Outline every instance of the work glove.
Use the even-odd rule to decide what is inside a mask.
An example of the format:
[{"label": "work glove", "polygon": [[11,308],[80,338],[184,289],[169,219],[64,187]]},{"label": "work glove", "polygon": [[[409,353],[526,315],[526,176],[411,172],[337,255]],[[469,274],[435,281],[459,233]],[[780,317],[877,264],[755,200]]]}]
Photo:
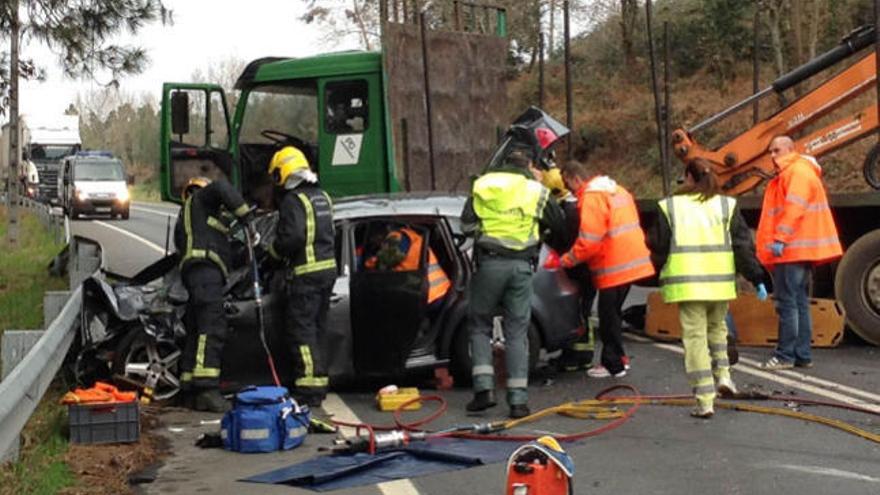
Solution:
[{"label": "work glove", "polygon": [[555,270],[561,268],[560,258],[558,254],[555,250],[550,250],[545,260],[543,267],[548,270]]},{"label": "work glove", "polygon": [[775,257],[781,257],[785,248],[785,243],[778,241],[774,241],[770,246],[771,251]]},{"label": "work glove", "polygon": [[756,287],[757,294],[757,298],[761,301],[765,301],[768,297],[768,293],[766,287],[764,283],[759,283]]}]

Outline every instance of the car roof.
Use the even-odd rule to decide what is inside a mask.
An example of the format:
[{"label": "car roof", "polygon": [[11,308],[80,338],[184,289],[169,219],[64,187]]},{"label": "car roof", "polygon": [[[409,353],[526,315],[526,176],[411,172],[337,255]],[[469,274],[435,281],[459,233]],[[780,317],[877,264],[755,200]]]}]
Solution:
[{"label": "car roof", "polygon": [[345,219],[392,216],[408,216],[430,215],[459,218],[467,196],[460,194],[448,193],[424,192],[422,193],[404,193],[376,194],[348,197],[334,200],[334,218],[338,220]]}]

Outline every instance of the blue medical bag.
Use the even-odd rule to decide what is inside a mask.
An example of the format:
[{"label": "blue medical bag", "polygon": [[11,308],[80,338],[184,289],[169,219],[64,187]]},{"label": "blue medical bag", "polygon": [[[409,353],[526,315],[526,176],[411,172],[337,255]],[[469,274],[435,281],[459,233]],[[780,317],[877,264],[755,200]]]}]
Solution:
[{"label": "blue medical bag", "polygon": [[224,414],[221,423],[221,436],[224,446],[228,450],[247,453],[258,452],[269,452],[293,449],[302,443],[308,431],[310,420],[310,411],[307,405],[298,405],[285,387],[267,386],[250,386],[236,393],[232,409]]}]

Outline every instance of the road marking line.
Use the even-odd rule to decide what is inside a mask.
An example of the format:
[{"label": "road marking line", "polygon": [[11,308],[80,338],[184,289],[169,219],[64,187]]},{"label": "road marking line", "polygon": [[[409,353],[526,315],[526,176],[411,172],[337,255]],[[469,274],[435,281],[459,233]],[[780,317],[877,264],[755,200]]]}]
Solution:
[{"label": "road marking line", "polygon": [[162,216],[166,216],[171,218],[175,218],[178,216],[175,214],[169,213],[154,209],[131,205],[130,208],[137,211],[141,211],[158,215]]},{"label": "road marking line", "polygon": [[[875,394],[859,389],[854,388],[841,384],[801,373],[796,371],[788,370],[779,370],[775,372],[799,380],[812,383],[852,395],[856,395],[880,404],[880,395]],[[743,357],[739,360],[756,368],[760,368],[760,362],[747,358]]]},{"label": "road marking line", "polygon": [[[858,406],[876,412],[880,413],[880,405],[873,404],[838,392],[831,391],[769,372],[753,368],[745,364],[741,364],[732,368],[732,370],[761,378],[820,396],[832,399],[841,402]],[[644,337],[628,334],[627,337],[639,342],[648,343],[655,347],[683,355],[684,351],[682,347],[673,344],[663,343],[658,343]],[[839,385],[834,382],[825,382],[830,384]],[[860,391],[863,395],[869,392]]]},{"label": "road marking line", "polygon": [[[362,423],[353,410],[349,408],[338,394],[334,393],[328,393],[321,407],[335,420],[353,423]],[[386,495],[419,495],[419,492],[413,483],[408,479],[401,479],[378,484],[377,486],[382,493]],[[351,428],[340,428],[340,432],[345,436],[353,435],[355,429]]]},{"label": "road marking line", "polygon": [[106,222],[97,220],[93,220],[92,223],[100,225],[116,231],[133,239],[145,244],[152,249],[160,253],[164,256],[165,254],[165,249],[143,237]]},{"label": "road marking line", "polygon": [[790,470],[805,473],[837,477],[851,480],[864,481],[874,483],[880,483],[880,478],[870,476],[855,472],[819,466],[805,466],[784,464],[773,466],[777,468]]}]

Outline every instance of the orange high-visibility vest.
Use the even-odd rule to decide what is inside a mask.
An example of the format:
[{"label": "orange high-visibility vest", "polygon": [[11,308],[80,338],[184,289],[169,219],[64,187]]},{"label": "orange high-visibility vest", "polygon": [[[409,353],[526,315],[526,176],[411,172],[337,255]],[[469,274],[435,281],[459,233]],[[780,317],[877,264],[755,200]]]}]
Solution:
[{"label": "orange high-visibility vest", "polygon": [[[427,275],[429,287],[428,296],[428,305],[446,295],[451,285],[450,281],[438,261],[433,251],[429,246],[428,251],[428,266]],[[395,271],[413,271],[418,270],[420,262],[420,254],[423,241],[423,237],[412,229],[404,227],[389,233],[387,238],[398,238],[405,233],[410,240],[410,245],[405,258],[391,270]],[[366,261],[365,266],[372,269],[377,265],[377,258],[374,256]]]},{"label": "orange high-visibility vest", "polygon": [[580,216],[580,227],[578,237],[571,249],[561,259],[562,266],[568,268],[584,262],[589,266],[595,288],[600,289],[615,287],[651,276],[655,273],[639,220],[637,209],[632,195],[607,176],[598,176],[585,183],[577,193]]},{"label": "orange high-visibility vest", "polygon": [[[819,263],[831,261],[842,256],[842,250],[821,177],[821,170],[802,155],[793,152],[777,159],[777,164],[780,168],[779,174],[767,183],[761,214],[756,236],[757,256],[761,263],[768,267],[778,263],[805,262]],[[783,242],[786,246],[781,257],[773,256],[770,246],[775,241]]]}]

